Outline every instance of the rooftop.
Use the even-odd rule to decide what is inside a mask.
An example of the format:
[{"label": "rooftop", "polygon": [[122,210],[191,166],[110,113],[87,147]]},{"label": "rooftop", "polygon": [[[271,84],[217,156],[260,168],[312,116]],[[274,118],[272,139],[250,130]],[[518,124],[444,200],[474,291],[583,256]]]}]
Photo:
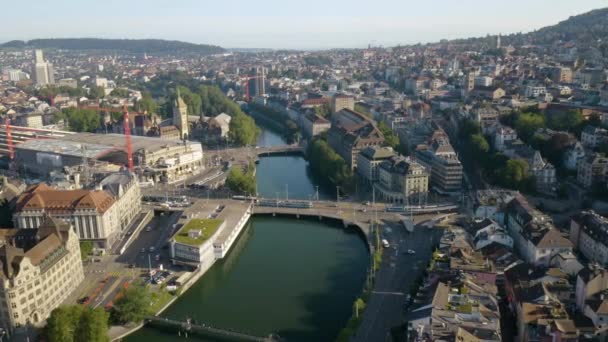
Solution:
[{"label": "rooftop", "polygon": [[[212,236],[213,236],[218,229],[224,221],[219,219],[192,219],[177,232],[174,236],[175,241],[180,243],[189,245],[198,246],[205,242]],[[191,231],[195,231],[200,230],[202,234],[198,237],[190,237],[188,233]]]}]

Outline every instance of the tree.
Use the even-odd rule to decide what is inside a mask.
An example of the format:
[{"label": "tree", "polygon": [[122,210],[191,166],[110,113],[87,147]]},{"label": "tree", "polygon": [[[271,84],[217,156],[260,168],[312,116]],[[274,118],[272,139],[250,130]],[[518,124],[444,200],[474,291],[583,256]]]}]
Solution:
[{"label": "tree", "polygon": [[388,127],[384,122],[380,122],[379,121],[378,128],[383,134],[385,141],[384,141],[386,145],[393,148],[393,149],[397,149],[398,145],[399,145],[400,141],[398,137],[393,130]]},{"label": "tree", "polygon": [[470,143],[472,151],[473,156],[478,160],[482,160],[486,155],[489,151],[490,147],[487,141],[483,135],[479,134],[473,134],[470,139]]},{"label": "tree", "polygon": [[582,112],[578,109],[572,109],[566,111],[555,113],[547,118],[547,126],[552,129],[566,131],[571,131],[580,125],[583,121]]},{"label": "tree", "polygon": [[116,88],[110,92],[110,95],[113,96],[122,98],[126,98],[129,96],[129,92],[128,89],[124,88]]},{"label": "tree", "polygon": [[226,186],[232,191],[239,194],[252,195],[256,195],[256,182],[254,174],[255,165],[251,162],[246,171],[244,172],[238,167],[233,167],[230,171],[227,177],[226,182]]},{"label": "tree", "polygon": [[89,98],[96,99],[100,99],[104,97],[105,97],[105,90],[103,87],[95,86],[91,86],[89,90]]},{"label": "tree", "polygon": [[53,310],[48,318],[44,333],[48,341],[56,342],[77,342],[81,341],[104,342],[109,341],[108,333],[108,314],[101,308],[91,309],[76,304],[71,306],[61,306]]},{"label": "tree", "polygon": [[158,107],[157,103],[153,100],[151,94],[148,92],[144,92],[141,99],[139,100],[137,104],[139,111],[150,113],[150,114],[159,112],[158,111]]},{"label": "tree", "polygon": [[62,119],[68,124],[70,130],[77,132],[94,132],[100,125],[100,117],[95,110],[86,109],[70,108],[66,108],[61,113],[56,115],[55,120]]},{"label": "tree", "polygon": [[519,136],[522,140],[527,142],[534,134],[539,128],[545,127],[545,121],[543,116],[531,113],[521,113],[515,121],[515,128]]},{"label": "tree", "polygon": [[103,308],[88,309],[83,310],[75,334],[75,341],[102,342],[106,342],[110,340],[107,334],[108,330],[108,321],[109,315]]},{"label": "tree", "polygon": [[460,137],[464,139],[470,139],[470,136],[477,134],[481,134],[481,130],[480,125],[476,122],[472,120],[467,119],[463,119],[460,123],[459,126],[459,130],[458,132]]},{"label": "tree", "polygon": [[354,178],[352,171],[343,158],[334,151],[324,139],[320,138],[315,138],[308,146],[307,154],[309,157],[309,161],[311,169],[316,175],[321,176],[323,180],[335,185],[339,186],[346,191],[350,190],[353,186]]},{"label": "tree", "polygon": [[237,144],[242,146],[255,144],[257,137],[259,134],[259,130],[255,124],[255,121],[250,117],[242,113],[232,116],[230,123],[229,136],[230,140]]},{"label": "tree", "polygon": [[47,324],[45,328],[45,335],[49,341],[66,342],[70,342],[74,341],[75,333],[83,310],[83,307],[79,305],[74,305],[72,306],[61,306],[53,310],[47,320]]},{"label": "tree", "polygon": [[315,113],[320,116],[323,117],[329,117],[331,114],[331,107],[328,103],[324,103],[324,104],[315,108]]},{"label": "tree", "polygon": [[[179,86],[180,95],[185,103],[187,104],[188,110],[188,115],[197,115],[201,114],[202,104],[201,96],[197,93],[193,93],[190,89],[184,86]],[[173,98],[172,103],[177,97],[176,93],[172,96]]]},{"label": "tree", "polygon": [[513,189],[520,189],[525,186],[528,176],[528,171],[529,167],[527,162],[523,160],[519,159],[512,159],[507,161],[505,166],[500,172],[500,181],[503,186]]},{"label": "tree", "polygon": [[81,241],[80,244],[81,257],[83,260],[87,258],[92,252],[94,247],[93,242],[89,241]]},{"label": "tree", "polygon": [[112,320],[121,324],[130,322],[139,323],[149,314],[150,300],[150,294],[148,288],[144,286],[133,285],[123,291],[123,295],[115,302],[112,311]]}]

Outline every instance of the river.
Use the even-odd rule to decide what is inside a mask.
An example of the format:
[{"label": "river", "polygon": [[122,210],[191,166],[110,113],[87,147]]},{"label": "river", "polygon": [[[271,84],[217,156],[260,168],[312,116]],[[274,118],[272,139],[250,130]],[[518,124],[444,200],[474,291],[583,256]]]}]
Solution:
[{"label": "river", "polygon": [[[162,316],[182,320],[189,317],[209,325],[260,335],[276,333],[288,341],[333,341],[351,315],[353,301],[361,293],[369,263],[369,256],[364,240],[352,229],[345,229],[338,225],[326,222],[267,217],[253,217],[226,258],[218,262],[189,290],[178,299]],[[262,158],[258,166],[257,174],[258,192],[264,196],[274,197],[278,191],[280,197],[298,198],[305,199],[315,195],[316,187],[309,173],[307,163],[301,156],[276,156]],[[151,328],[144,328],[125,340],[136,342],[172,341],[182,339],[173,334]],[[261,146],[279,145],[286,143],[280,135],[264,128],[257,144]],[[320,189],[319,197],[326,198],[329,194]],[[208,341],[190,337],[195,341]]]}]

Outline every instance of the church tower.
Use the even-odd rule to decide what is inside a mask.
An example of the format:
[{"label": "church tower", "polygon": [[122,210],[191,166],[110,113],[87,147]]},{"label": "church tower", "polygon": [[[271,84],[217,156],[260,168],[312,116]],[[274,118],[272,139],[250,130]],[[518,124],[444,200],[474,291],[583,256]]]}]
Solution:
[{"label": "church tower", "polygon": [[178,87],[177,92],[177,97],[173,105],[173,123],[180,131],[180,138],[183,140],[187,140],[189,136],[188,110],[187,106],[181,97],[180,92]]}]

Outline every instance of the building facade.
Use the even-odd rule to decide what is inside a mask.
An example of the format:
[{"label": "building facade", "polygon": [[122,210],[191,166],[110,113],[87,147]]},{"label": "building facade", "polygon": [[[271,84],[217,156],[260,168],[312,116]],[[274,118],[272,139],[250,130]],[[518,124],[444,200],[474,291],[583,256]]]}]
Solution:
[{"label": "building facade", "polygon": [[575,248],[579,250],[589,261],[599,263],[603,265],[608,265],[608,220],[591,210],[589,211],[584,211],[572,218],[570,222],[570,240],[573,244]]},{"label": "building facade", "polygon": [[43,86],[55,83],[54,76],[54,70],[52,64],[44,60],[43,54],[42,50],[35,50],[34,73],[36,86]]},{"label": "building facade", "polygon": [[340,94],[338,94],[333,97],[331,101],[331,108],[333,113],[339,112],[343,109],[348,109],[352,111],[354,111],[355,104],[355,100],[354,97],[346,95]]},{"label": "building facade", "polygon": [[378,167],[378,182],[373,186],[385,201],[398,204],[407,204],[410,202],[417,202],[425,196],[428,190],[429,174],[425,168],[412,159],[406,158],[393,157],[380,163]]},{"label": "building facade", "polygon": [[396,155],[392,148],[388,147],[367,147],[361,151],[357,157],[357,171],[368,184],[376,183],[379,179],[379,173],[378,166],[384,161]]},{"label": "building facade", "polygon": [[0,259],[2,266],[0,276],[0,323],[5,331],[11,333],[27,326],[41,327],[49,316],[52,310],[62,304],[84,279],[79,242],[78,237],[68,223],[46,216],[38,228],[25,230],[13,229],[6,229],[0,232],[1,236]]},{"label": "building facade", "polygon": [[381,146],[384,142],[384,137],[382,133],[373,122],[362,114],[348,109],[343,109],[332,116],[332,125],[328,132],[328,144],[344,159],[351,169],[356,169],[357,161],[357,156],[362,149],[371,146]]},{"label": "building facade", "polygon": [[39,227],[46,216],[62,219],[71,224],[73,229],[81,240],[92,241],[97,249],[109,249],[121,236],[123,231],[128,225],[127,218],[134,214],[140,206],[140,196],[135,184],[127,189],[118,191],[127,194],[124,201],[114,199],[108,192],[101,190],[55,190],[44,184],[38,184],[27,189],[18,199],[13,219],[15,226],[21,229],[35,229]]}]

